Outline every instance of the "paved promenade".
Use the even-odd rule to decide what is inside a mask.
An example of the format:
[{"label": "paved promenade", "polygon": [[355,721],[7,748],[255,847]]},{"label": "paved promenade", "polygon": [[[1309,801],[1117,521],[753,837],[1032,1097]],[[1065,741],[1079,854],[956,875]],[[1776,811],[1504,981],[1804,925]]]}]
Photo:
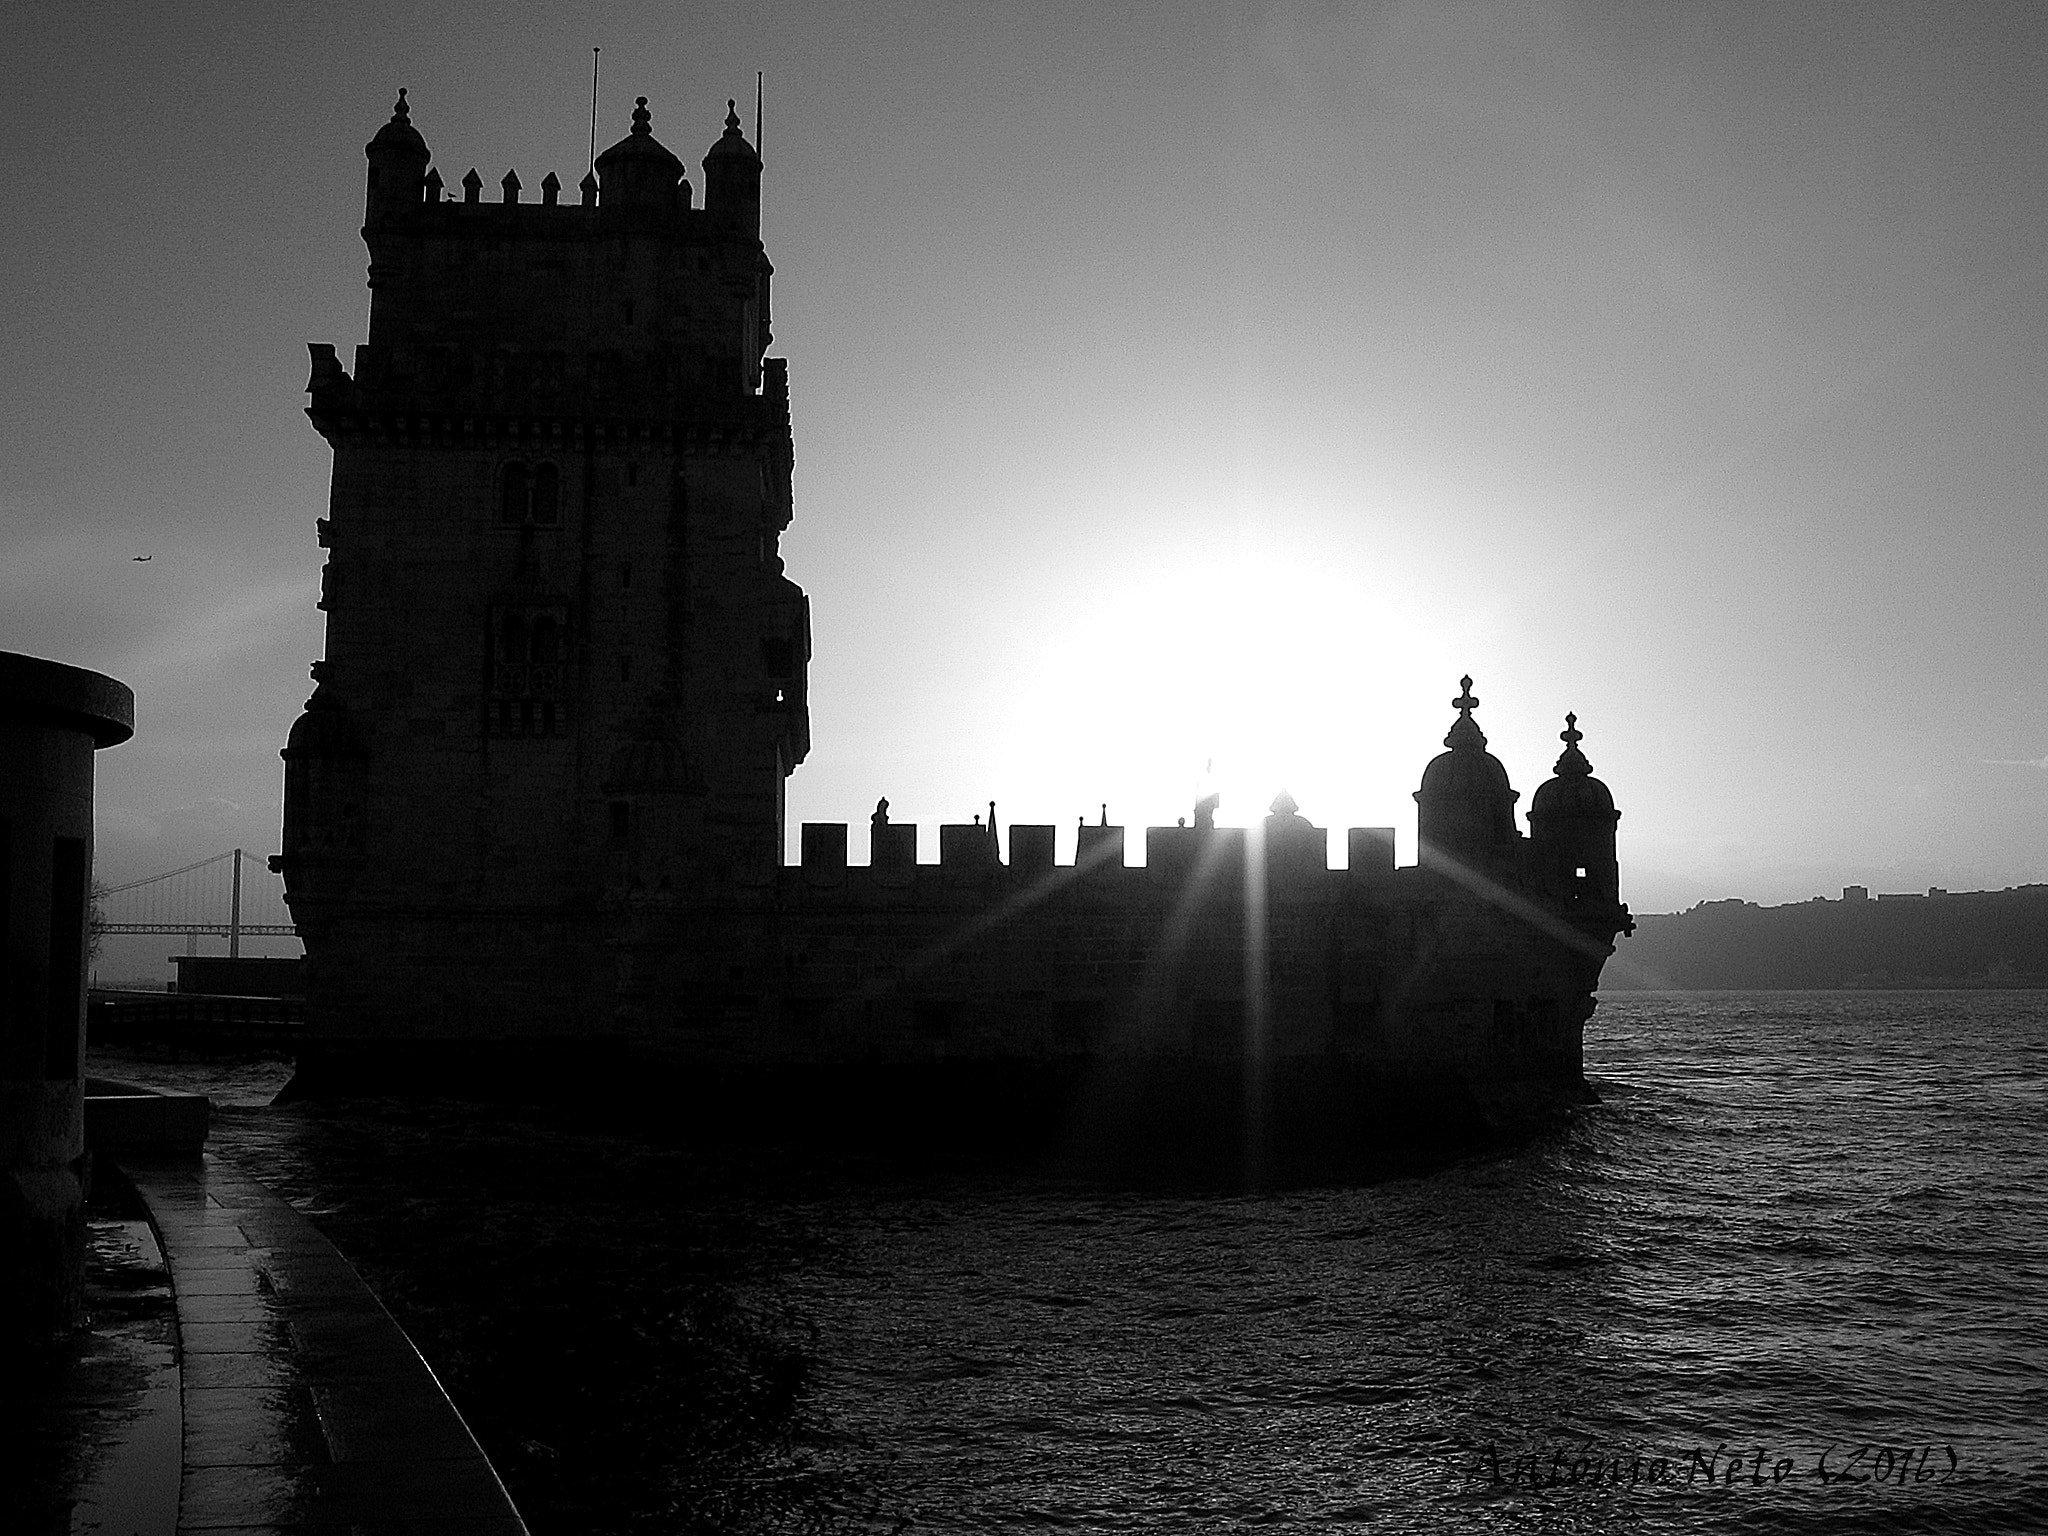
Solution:
[{"label": "paved promenade", "polygon": [[162,1242],[174,1293],[180,1349],[183,1454],[176,1527],[179,1533],[357,1532],[364,1536],[435,1531],[461,1536],[525,1536],[525,1526],[487,1460],[417,1350],[335,1247],[286,1202],[212,1155],[158,1161],[124,1155],[118,1160],[141,1194]]}]

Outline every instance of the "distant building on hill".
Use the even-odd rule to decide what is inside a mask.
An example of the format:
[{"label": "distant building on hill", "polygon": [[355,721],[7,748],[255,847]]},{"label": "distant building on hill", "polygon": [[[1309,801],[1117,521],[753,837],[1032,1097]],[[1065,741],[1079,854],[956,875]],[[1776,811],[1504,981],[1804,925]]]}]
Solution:
[{"label": "distant building on hill", "polygon": [[1876,901],[1802,902],[1769,908],[1738,901],[1704,903],[1682,914],[1640,916],[1625,966],[1612,966],[1602,982],[1605,989],[1670,987],[1682,990],[2001,987],[2048,987],[2048,886],[2029,886],[1997,891],[1888,894]]}]

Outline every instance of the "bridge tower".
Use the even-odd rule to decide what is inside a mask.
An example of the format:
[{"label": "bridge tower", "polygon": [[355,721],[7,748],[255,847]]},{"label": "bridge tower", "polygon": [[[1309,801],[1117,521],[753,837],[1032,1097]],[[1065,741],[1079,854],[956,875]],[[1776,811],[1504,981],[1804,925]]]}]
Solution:
[{"label": "bridge tower", "polygon": [[313,692],[287,743],[283,852],[276,859],[307,954],[314,1030],[332,1034],[471,1035],[576,1032],[603,1025],[623,916],[687,893],[741,906],[768,902],[783,843],[783,781],[807,752],[808,602],[783,574],[777,541],[790,518],[792,452],[785,364],[769,357],[771,267],[759,238],[761,162],[732,109],[704,161],[701,207],[681,161],[653,135],[645,97],[569,202],[551,172],[531,202],[511,171],[488,202],[473,168],[450,195],[403,95],[367,147],[368,338],[346,369],[333,346],[313,344],[309,417],[334,451],[330,511],[319,523],[327,640]]}]

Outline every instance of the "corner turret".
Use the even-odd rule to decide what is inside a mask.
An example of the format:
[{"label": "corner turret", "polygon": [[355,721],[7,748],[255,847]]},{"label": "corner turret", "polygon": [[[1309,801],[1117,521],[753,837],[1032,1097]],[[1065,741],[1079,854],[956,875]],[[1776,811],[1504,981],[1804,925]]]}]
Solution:
[{"label": "corner turret", "polygon": [[734,99],[729,99],[723,136],[708,151],[702,163],[705,177],[705,211],[717,220],[730,224],[752,238],[758,238],[760,223],[760,185],[762,162],[755,148],[744,138]]},{"label": "corner turret", "polygon": [[1545,888],[1576,904],[1614,905],[1619,903],[1616,828],[1620,815],[1606,786],[1592,775],[1591,765],[1578,746],[1584,735],[1576,727],[1576,715],[1568,712],[1561,737],[1567,747],[1554,766],[1554,776],[1535,792],[1529,814],[1532,870]]},{"label": "corner turret", "polygon": [[1443,741],[1448,750],[1428,764],[1416,795],[1420,862],[1425,866],[1450,864],[1483,870],[1498,869],[1510,856],[1519,837],[1514,824],[1514,804],[1519,795],[1511,787],[1504,766],[1486,750],[1486,738],[1471,715],[1480,702],[1471,692],[1472,677],[1461,678],[1462,695],[1450,702],[1460,712]]},{"label": "corner turret", "polygon": [[314,865],[361,855],[364,831],[362,817],[368,756],[362,732],[332,684],[330,662],[313,663],[314,691],[291,728],[281,755],[287,767],[282,852],[271,859],[269,867],[302,886]]},{"label": "corner turret", "polygon": [[646,96],[636,98],[629,135],[597,156],[595,167],[601,189],[601,206],[609,212],[632,208],[665,210],[688,207],[691,195],[682,161],[652,136]]},{"label": "corner turret", "polygon": [[421,205],[423,180],[432,156],[421,134],[411,125],[405,88],[400,88],[392,116],[364,148],[368,162],[365,225],[405,216]]}]

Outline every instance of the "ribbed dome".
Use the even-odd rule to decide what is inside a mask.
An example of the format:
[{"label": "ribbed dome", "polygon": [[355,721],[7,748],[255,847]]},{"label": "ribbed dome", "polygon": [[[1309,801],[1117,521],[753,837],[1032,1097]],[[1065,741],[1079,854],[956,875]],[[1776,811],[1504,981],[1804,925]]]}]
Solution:
[{"label": "ribbed dome", "polygon": [[1460,712],[1443,741],[1448,750],[1427,764],[1416,797],[1418,801],[1454,802],[1465,805],[1485,805],[1497,801],[1509,807],[1518,796],[1511,786],[1504,765],[1486,750],[1487,740],[1472,714],[1480,702],[1471,692],[1472,678],[1468,675],[1461,679],[1462,694],[1451,703]]},{"label": "ribbed dome", "polygon": [[596,159],[596,171],[600,179],[603,205],[613,207],[625,205],[664,205],[674,201],[685,173],[684,163],[651,134],[651,119],[645,96],[637,98],[629,135],[604,151]]},{"label": "ribbed dome", "polygon": [[1599,779],[1590,777],[1578,779],[1555,778],[1540,786],[1532,798],[1531,815],[1537,817],[1557,816],[1588,817],[1614,814],[1615,808],[1611,793]]},{"label": "ribbed dome", "polygon": [[361,734],[346,706],[337,699],[329,685],[322,680],[307,701],[304,710],[290,729],[284,754],[288,758],[341,758],[366,756],[366,749]]},{"label": "ribbed dome", "polygon": [[1480,701],[1471,693],[1471,677],[1461,679],[1462,694],[1451,702],[1460,713],[1444,739],[1447,750],[1426,766],[1417,795],[1419,832],[1424,843],[1453,854],[1478,854],[1515,839],[1514,804],[1518,796],[1511,786],[1505,767],[1486,750],[1486,738],[1471,715]]},{"label": "ribbed dome", "polygon": [[422,136],[410,123],[405,88],[400,88],[391,119],[377,131],[365,151],[374,155],[395,151],[409,154],[422,161],[429,159],[429,150]]},{"label": "ribbed dome", "polygon": [[1612,819],[1615,813],[1613,798],[1607,787],[1592,775],[1591,764],[1577,746],[1584,734],[1577,730],[1575,713],[1566,715],[1566,729],[1560,736],[1567,746],[1554,767],[1554,777],[1539,787],[1532,799],[1531,820],[1554,816],[1578,819]]},{"label": "ribbed dome", "polygon": [[758,166],[759,158],[757,151],[748,141],[743,134],[735,100],[728,99],[728,110],[723,133],[706,154],[707,170],[713,162],[729,158],[738,157]]},{"label": "ribbed dome", "polygon": [[1439,755],[1428,764],[1422,777],[1418,798],[1452,799],[1464,802],[1490,802],[1497,799],[1511,804],[1519,796],[1512,788],[1504,765],[1482,747],[1476,750],[1455,749]]}]

